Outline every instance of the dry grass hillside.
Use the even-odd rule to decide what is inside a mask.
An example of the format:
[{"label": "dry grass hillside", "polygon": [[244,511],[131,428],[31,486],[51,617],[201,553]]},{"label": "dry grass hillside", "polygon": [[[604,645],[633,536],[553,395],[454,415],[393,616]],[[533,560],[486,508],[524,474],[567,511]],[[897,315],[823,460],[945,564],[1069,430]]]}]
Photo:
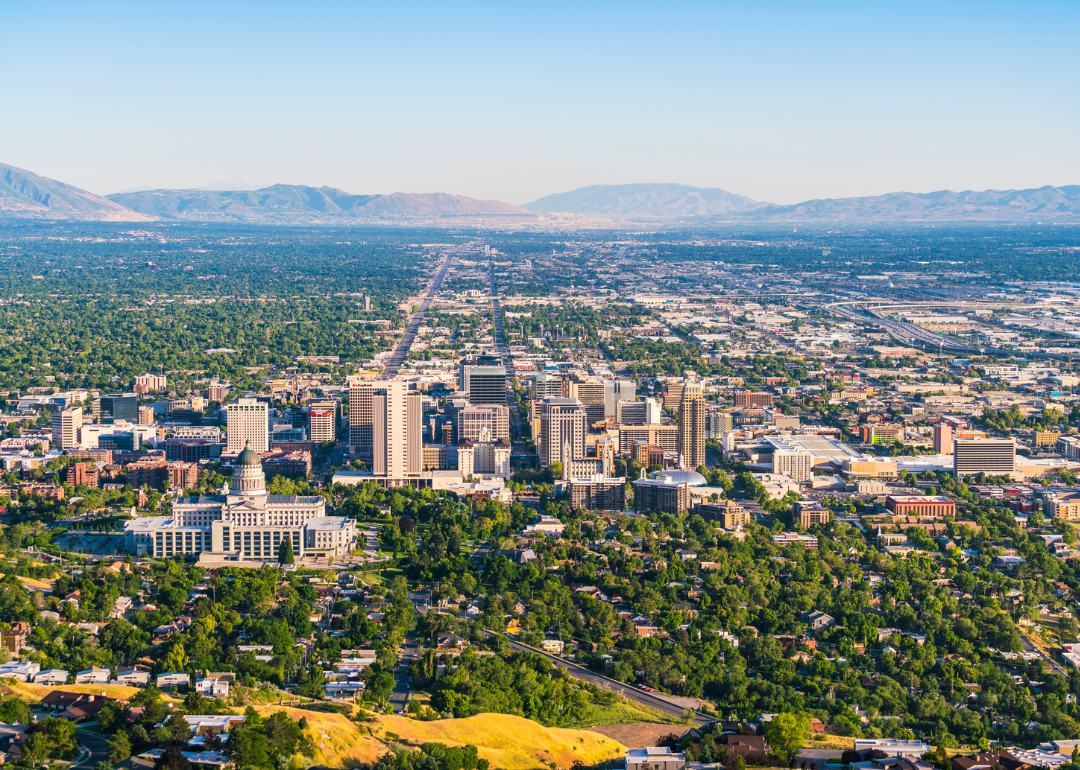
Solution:
[{"label": "dry grass hillside", "polygon": [[[372,716],[369,721],[354,720],[341,714],[320,712],[274,705],[254,705],[257,711],[266,715],[282,709],[297,721],[306,717],[316,749],[315,764],[348,770],[358,764],[374,762],[394,742],[413,749],[428,741],[449,745],[475,745],[481,758],[488,759],[493,767],[503,770],[531,770],[555,765],[568,769],[578,759],[587,766],[622,756],[626,748],[615,740],[599,733],[576,729],[550,728],[517,716],[498,714],[484,714],[462,719],[452,719],[424,722],[397,716]],[[12,682],[6,690],[28,701],[37,701],[53,690],[102,694],[126,700],[140,689],[117,685],[70,685],[51,687]]]}]

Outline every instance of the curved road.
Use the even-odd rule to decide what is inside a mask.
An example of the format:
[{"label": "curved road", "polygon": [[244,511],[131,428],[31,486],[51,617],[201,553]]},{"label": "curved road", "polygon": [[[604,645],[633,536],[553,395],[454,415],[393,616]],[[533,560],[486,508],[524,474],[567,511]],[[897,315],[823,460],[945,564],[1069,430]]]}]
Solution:
[{"label": "curved road", "polygon": [[77,736],[80,743],[89,749],[90,753],[88,757],[73,765],[72,768],[94,768],[99,762],[108,761],[109,747],[107,740],[99,734],[83,729],[77,729]]},{"label": "curved road", "polygon": [[[627,699],[676,717],[682,716],[683,708],[658,694],[650,693],[606,677],[582,666],[516,641],[507,636],[488,631],[487,636],[504,636],[512,649],[530,652],[546,657],[557,667],[564,669],[570,676],[619,692]],[[695,712],[692,724],[701,725],[706,724],[711,720]]]}]

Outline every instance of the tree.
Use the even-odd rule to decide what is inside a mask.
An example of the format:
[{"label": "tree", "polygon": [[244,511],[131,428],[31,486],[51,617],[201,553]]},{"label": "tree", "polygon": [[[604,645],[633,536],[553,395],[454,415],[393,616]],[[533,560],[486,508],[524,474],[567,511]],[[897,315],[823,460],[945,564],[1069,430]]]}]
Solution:
[{"label": "tree", "polygon": [[774,751],[788,759],[794,758],[805,744],[810,725],[808,717],[802,714],[788,713],[781,713],[774,717],[765,727],[765,736]]},{"label": "tree", "polygon": [[118,764],[130,758],[132,751],[131,743],[126,733],[121,730],[109,744],[109,760],[113,765]]},{"label": "tree", "polygon": [[295,563],[294,553],[292,546],[291,538],[286,537],[282,542],[279,548],[278,557],[279,564],[286,565],[290,565]]}]

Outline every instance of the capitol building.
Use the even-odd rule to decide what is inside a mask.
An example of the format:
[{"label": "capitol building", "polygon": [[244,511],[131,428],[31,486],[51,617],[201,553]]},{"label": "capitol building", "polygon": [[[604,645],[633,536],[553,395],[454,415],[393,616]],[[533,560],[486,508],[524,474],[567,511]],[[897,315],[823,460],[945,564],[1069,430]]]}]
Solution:
[{"label": "capitol building", "polygon": [[283,542],[290,539],[296,559],[304,555],[343,555],[357,546],[358,530],[354,519],[326,516],[326,500],[319,496],[267,495],[260,456],[248,446],[237,457],[230,485],[226,485],[221,494],[179,498],[173,502],[171,516],[137,518],[125,524],[125,542],[129,553],[141,556],[168,558],[178,555],[197,557],[202,553],[223,560],[250,561],[275,561]]}]

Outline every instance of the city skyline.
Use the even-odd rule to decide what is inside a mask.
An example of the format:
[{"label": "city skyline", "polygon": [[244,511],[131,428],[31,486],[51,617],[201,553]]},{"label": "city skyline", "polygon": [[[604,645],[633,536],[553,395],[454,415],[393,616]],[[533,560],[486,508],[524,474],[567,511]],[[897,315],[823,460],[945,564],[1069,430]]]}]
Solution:
[{"label": "city skyline", "polygon": [[[298,9],[288,4],[205,6],[148,10],[120,3],[53,14],[36,7],[6,7],[0,19],[13,34],[11,58],[36,64],[6,78],[7,102],[20,119],[5,126],[5,161],[101,194],[139,187],[190,188],[233,179],[336,187],[358,193],[445,192],[518,204],[585,185],[666,182],[724,189],[775,203],[904,191],[1026,188],[1076,183],[1080,154],[1071,138],[1078,107],[1068,96],[1079,72],[1068,41],[1079,11],[1067,3],[911,5],[887,10],[842,3],[823,8],[784,3],[762,9],[688,3],[662,10],[641,4],[504,8],[479,4],[450,9],[422,3],[381,8],[324,2]],[[49,41],[49,57],[40,56],[42,41]]]}]

